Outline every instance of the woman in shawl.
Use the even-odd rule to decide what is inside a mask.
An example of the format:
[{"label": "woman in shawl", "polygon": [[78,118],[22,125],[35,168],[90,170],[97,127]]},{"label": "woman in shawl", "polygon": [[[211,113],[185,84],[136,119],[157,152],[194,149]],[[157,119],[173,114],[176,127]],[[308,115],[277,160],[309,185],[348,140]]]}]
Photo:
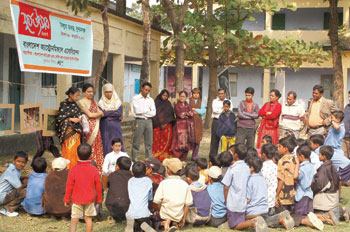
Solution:
[{"label": "woman in shawl", "polygon": [[172,124],[175,119],[173,107],[168,99],[169,98],[169,94],[168,90],[164,89],[159,93],[155,100],[156,112],[156,116],[152,118],[153,128],[153,137],[152,156],[156,158],[162,162],[165,158],[170,158],[172,157],[170,149],[171,142],[172,136]]},{"label": "woman in shawl", "polygon": [[193,116],[193,111],[189,104],[185,101],[188,95],[184,90],[179,93],[179,99],[175,106],[176,123],[174,127],[173,134],[171,149],[174,157],[178,158],[181,160],[185,160],[189,151],[193,149],[193,145],[195,142]]},{"label": "woman in shawl", "polygon": [[194,125],[195,143],[193,147],[192,158],[190,159],[195,160],[198,158],[199,147],[202,139],[203,129],[203,121],[206,110],[204,103],[201,101],[200,96],[200,89],[195,87],[192,91],[192,97],[189,99],[187,101],[192,109],[194,116],[193,115]]},{"label": "woman in shawl", "polygon": [[103,149],[101,135],[99,125],[100,127],[100,118],[103,117],[103,112],[99,109],[97,104],[94,100],[94,89],[92,84],[87,83],[83,85],[82,91],[83,89],[84,98],[78,101],[78,104],[82,112],[88,117],[88,121],[90,130],[85,136],[85,140],[92,148],[91,159],[95,161],[98,167],[100,174],[102,171],[102,167],[104,159],[103,153]]},{"label": "woman in shawl", "polygon": [[[108,83],[103,86],[102,91],[102,96],[98,104],[100,109],[103,111],[104,115],[101,119],[100,128],[102,139],[104,155],[105,156],[112,151],[112,139],[119,138],[123,141],[122,132],[120,122],[122,118],[123,109],[121,100],[119,98],[112,84]],[[124,148],[121,149],[124,151]]]},{"label": "woman in shawl", "polygon": [[69,169],[75,165],[79,159],[77,153],[77,147],[81,144],[81,140],[82,128],[80,122],[82,118],[82,113],[76,102],[79,100],[80,92],[79,88],[74,87],[70,87],[66,93],[68,97],[66,100],[61,102],[56,120],[56,126],[58,134],[59,141],[62,146],[62,157],[66,159],[71,160],[67,167]]},{"label": "woman in shawl", "polygon": [[263,107],[262,107],[259,112],[259,116],[263,118],[262,119],[259,130],[257,144],[257,149],[260,149],[261,145],[262,138],[266,135],[267,135],[271,136],[273,140],[273,144],[277,144],[279,137],[279,119],[281,112],[282,107],[278,100],[281,96],[280,92],[276,89],[274,89],[270,91],[270,102],[265,103]]}]

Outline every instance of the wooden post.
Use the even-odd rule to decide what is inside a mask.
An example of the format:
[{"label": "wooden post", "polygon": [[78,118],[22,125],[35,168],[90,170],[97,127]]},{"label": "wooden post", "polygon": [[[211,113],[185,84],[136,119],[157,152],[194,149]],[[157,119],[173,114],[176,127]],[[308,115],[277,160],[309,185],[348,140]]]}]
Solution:
[{"label": "wooden post", "polygon": [[270,69],[264,69],[264,73],[263,86],[263,103],[267,102],[269,100],[270,84],[270,78],[271,74]]},{"label": "wooden post", "polygon": [[123,54],[113,54],[113,69],[112,76],[113,84],[118,95],[121,100],[122,101],[123,101],[124,85],[124,64],[125,58]]}]

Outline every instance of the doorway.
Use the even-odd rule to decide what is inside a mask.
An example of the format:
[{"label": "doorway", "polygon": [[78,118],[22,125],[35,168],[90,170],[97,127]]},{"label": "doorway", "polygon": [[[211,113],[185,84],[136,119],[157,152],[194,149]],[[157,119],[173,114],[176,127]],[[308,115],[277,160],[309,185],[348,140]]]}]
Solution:
[{"label": "doorway", "polygon": [[16,48],[10,48],[9,51],[9,75],[8,79],[10,83],[17,83],[15,84],[10,84],[9,87],[9,103],[11,104],[15,104],[15,128],[17,131],[17,126],[19,123],[20,114],[19,110],[19,106],[21,103],[21,98],[22,86],[21,84],[23,83],[22,78],[22,73],[20,69],[19,61],[18,57],[17,50]]}]

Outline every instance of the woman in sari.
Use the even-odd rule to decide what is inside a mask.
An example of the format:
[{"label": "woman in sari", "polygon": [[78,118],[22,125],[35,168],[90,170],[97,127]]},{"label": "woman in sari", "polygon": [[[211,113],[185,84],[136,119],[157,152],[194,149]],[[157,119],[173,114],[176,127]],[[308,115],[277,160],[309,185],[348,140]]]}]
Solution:
[{"label": "woman in sari", "polygon": [[82,91],[83,89],[84,98],[78,101],[78,104],[81,110],[88,118],[89,127],[90,131],[85,135],[85,140],[92,148],[92,153],[90,159],[95,161],[98,167],[100,174],[102,171],[102,167],[104,159],[103,153],[103,149],[101,135],[99,127],[100,125],[100,118],[103,117],[103,112],[99,109],[97,104],[94,100],[94,89],[92,84],[88,83],[83,85]]},{"label": "woman in sari", "polygon": [[175,110],[176,120],[174,128],[171,148],[174,157],[178,158],[181,160],[185,160],[189,151],[193,149],[193,146],[195,142],[194,130],[193,115],[194,115],[191,107],[186,101],[188,94],[184,91],[179,92],[179,99],[175,106]]},{"label": "woman in sari", "polygon": [[59,141],[62,146],[62,157],[66,159],[70,160],[70,162],[67,166],[68,170],[75,165],[79,159],[77,153],[77,147],[81,144],[81,140],[82,128],[80,123],[81,119],[82,113],[76,102],[78,101],[80,94],[80,90],[75,87],[70,87],[66,93],[68,97],[66,100],[61,102],[56,120],[56,126],[58,134]]},{"label": "woman in sari", "polygon": [[270,102],[265,103],[263,107],[262,107],[259,112],[259,116],[263,118],[262,119],[259,130],[257,144],[257,149],[260,149],[261,145],[262,138],[266,135],[267,135],[271,136],[273,140],[273,144],[277,144],[279,137],[279,119],[281,112],[282,107],[278,100],[281,96],[280,92],[276,89],[274,89],[270,91]]},{"label": "woman in sari", "polygon": [[[122,118],[123,109],[121,100],[119,98],[112,84],[108,83],[103,86],[102,91],[102,96],[98,104],[100,109],[103,111],[104,115],[101,119],[100,128],[102,139],[104,155],[105,156],[112,151],[112,140],[116,138],[120,138],[123,142],[122,132],[120,122]],[[122,146],[122,152],[124,149]]]},{"label": "woman in sari", "polygon": [[170,150],[171,141],[172,137],[172,123],[175,121],[174,112],[172,105],[168,99],[169,98],[169,94],[168,90],[164,89],[159,93],[155,100],[156,112],[156,116],[152,118],[153,130],[153,137],[152,156],[156,158],[162,162],[165,158],[171,158],[172,154]]},{"label": "woman in sari", "polygon": [[192,91],[192,97],[189,99],[187,101],[192,109],[194,115],[193,117],[194,121],[194,125],[195,143],[193,146],[193,149],[192,156],[191,160],[196,160],[198,157],[199,148],[201,140],[202,140],[203,128],[203,121],[206,110],[204,103],[201,101],[200,96],[200,89],[195,87]]}]

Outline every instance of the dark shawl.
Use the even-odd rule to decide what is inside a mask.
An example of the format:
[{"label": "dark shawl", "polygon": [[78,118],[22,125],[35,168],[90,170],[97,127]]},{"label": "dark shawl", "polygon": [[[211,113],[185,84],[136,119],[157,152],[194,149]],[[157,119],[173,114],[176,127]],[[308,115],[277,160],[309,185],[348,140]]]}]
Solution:
[{"label": "dark shawl", "polygon": [[175,119],[174,114],[174,110],[170,101],[169,100],[165,100],[165,101],[161,99],[162,91],[155,99],[156,114],[157,115],[152,118],[153,128],[160,127],[160,126],[165,124],[166,125],[174,121]]},{"label": "dark shawl", "polygon": [[[194,125],[195,139],[195,143],[198,144],[201,142],[202,138],[202,133],[203,127],[202,116],[198,114],[194,114],[193,118],[194,120]],[[194,98],[193,100],[192,96],[189,100],[189,104],[191,108],[201,109],[201,105],[202,105],[201,99],[198,99],[196,103]]]},{"label": "dark shawl", "polygon": [[[70,102],[67,98],[65,101],[61,102],[56,120],[56,126],[58,134],[59,142],[62,144],[64,141],[75,133],[82,133],[82,128],[80,123],[74,123],[69,121],[69,118],[79,118],[82,114],[82,113],[76,102]],[[67,134],[66,133],[69,126],[72,127],[73,131],[71,133]]]}]

